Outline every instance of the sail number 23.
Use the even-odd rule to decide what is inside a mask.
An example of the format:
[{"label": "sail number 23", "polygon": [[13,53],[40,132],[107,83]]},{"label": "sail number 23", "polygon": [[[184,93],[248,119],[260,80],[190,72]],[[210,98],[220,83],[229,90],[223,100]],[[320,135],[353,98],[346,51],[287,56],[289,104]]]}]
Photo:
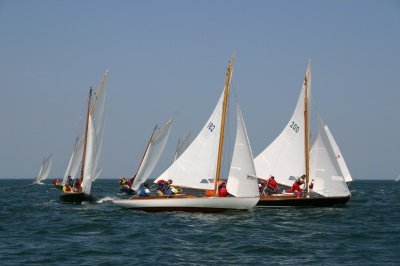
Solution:
[{"label": "sail number 23", "polygon": [[215,128],[215,124],[214,124],[211,122],[210,122],[207,127],[212,133]]},{"label": "sail number 23", "polygon": [[299,127],[296,123],[292,121],[292,125],[291,123],[290,128],[291,128],[297,133],[299,131]]}]

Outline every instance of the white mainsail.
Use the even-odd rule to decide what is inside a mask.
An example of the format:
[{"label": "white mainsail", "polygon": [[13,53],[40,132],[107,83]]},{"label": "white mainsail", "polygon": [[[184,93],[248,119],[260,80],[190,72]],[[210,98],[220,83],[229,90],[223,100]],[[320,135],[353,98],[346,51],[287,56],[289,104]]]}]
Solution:
[{"label": "white mainsail", "polygon": [[151,140],[150,140],[144,156],[140,166],[137,172],[136,177],[132,185],[132,190],[138,190],[141,184],[145,183],[152,172],[160,157],[165,147],[170,134],[173,118],[166,123],[166,125],[159,129],[156,133],[152,135]]},{"label": "white mainsail", "polygon": [[256,179],[255,175],[256,175],[251,148],[242,114],[239,106],[237,103],[237,129],[234,149],[232,159],[230,170],[227,183],[227,189],[229,193],[237,197],[254,197],[259,196],[257,177]]},{"label": "white mainsail", "polygon": [[[277,138],[264,150],[254,159],[254,161],[257,177],[267,179],[272,175],[278,183],[291,186],[293,182],[292,176],[302,176],[305,172],[305,154],[304,150],[305,144],[305,129],[304,110],[305,112],[304,100],[306,87],[304,82],[293,115],[286,126]],[[307,72],[311,69],[308,67]]]},{"label": "white mainsail", "polygon": [[343,156],[332,134],[327,125],[324,125],[324,129],[327,137],[328,137],[330,144],[333,150],[335,156],[340,167],[342,174],[342,175],[347,183],[352,182],[353,180],[349,170],[347,166]]},{"label": "white mainsail", "polygon": [[47,157],[45,157],[41,165],[41,167],[35,181],[36,184],[39,184],[44,180],[48,178],[50,171],[52,166],[53,154],[51,154]]},{"label": "white mainsail", "polygon": [[178,186],[200,189],[214,189],[214,179],[217,163],[218,149],[221,126],[222,108],[224,96],[224,91],[223,91],[215,108],[209,119],[196,137],[189,146],[173,164],[154,181],[156,182],[161,179],[165,180],[172,179],[174,184]]},{"label": "white mainsail", "polygon": [[313,144],[310,151],[310,174],[314,184],[313,191],[319,194],[327,197],[336,196],[349,196],[350,192],[348,188],[340,166],[336,156],[334,148],[328,134],[330,134],[328,127],[320,123],[317,138]]},{"label": "white mainsail", "polygon": [[89,109],[88,120],[88,127],[86,139],[86,153],[84,159],[82,185],[81,183],[83,193],[90,194],[91,190],[92,183],[98,176],[101,171],[99,167],[100,155],[101,153],[103,136],[105,115],[105,98],[106,96],[104,88],[108,77],[108,70],[107,70],[95,95],[96,96]]},{"label": "white mainsail", "polygon": [[63,186],[66,182],[69,175],[73,179],[77,178],[77,175],[79,170],[81,166],[83,150],[83,143],[82,138],[77,138],[74,145],[70,159],[69,163],[62,182]]}]

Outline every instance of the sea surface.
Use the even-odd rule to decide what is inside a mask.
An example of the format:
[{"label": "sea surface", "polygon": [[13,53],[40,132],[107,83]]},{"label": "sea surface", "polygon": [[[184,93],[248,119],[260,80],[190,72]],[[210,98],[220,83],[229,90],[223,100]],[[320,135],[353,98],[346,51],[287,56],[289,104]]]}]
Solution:
[{"label": "sea surface", "polygon": [[98,180],[93,184],[92,191],[98,203],[81,205],[61,204],[58,200],[60,191],[52,187],[50,179],[43,185],[33,185],[31,179],[0,180],[0,265],[340,265],[400,265],[400,182],[388,181],[354,181],[350,186],[352,197],[345,207],[337,208],[257,208],[250,211],[235,211],[213,214],[175,212],[165,213],[151,213],[122,209],[113,205],[111,198],[124,198],[128,196],[119,193],[118,180]]}]

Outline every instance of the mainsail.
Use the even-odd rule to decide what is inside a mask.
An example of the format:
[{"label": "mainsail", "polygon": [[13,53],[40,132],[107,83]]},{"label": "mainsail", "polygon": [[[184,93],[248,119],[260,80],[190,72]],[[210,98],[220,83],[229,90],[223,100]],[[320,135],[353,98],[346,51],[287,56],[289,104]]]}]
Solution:
[{"label": "mainsail", "polygon": [[161,128],[156,132],[154,132],[150,139],[149,143],[146,150],[142,161],[136,174],[136,177],[132,185],[132,190],[138,190],[141,184],[145,183],[152,172],[160,157],[164,149],[170,133],[173,120],[173,118],[166,123],[166,125]]},{"label": "mainsail", "polygon": [[52,165],[53,154],[51,154],[47,157],[45,157],[41,165],[41,167],[35,181],[36,184],[39,184],[44,180],[48,178]]},{"label": "mainsail", "polygon": [[218,152],[218,148],[221,126],[222,108],[224,96],[224,91],[223,91],[215,108],[212,114],[199,133],[189,146],[173,164],[154,181],[156,182],[161,179],[165,180],[172,179],[174,184],[178,186],[200,189],[214,189],[214,179],[217,162]]},{"label": "mainsail", "polygon": [[237,197],[254,197],[259,195],[256,175],[251,148],[246,129],[240,108],[237,103],[237,129],[234,149],[232,159],[228,180],[227,185],[227,189],[229,193]]},{"label": "mainsail", "polygon": [[304,104],[305,91],[306,89],[305,82],[304,82],[293,114],[286,126],[277,138],[264,150],[254,159],[257,176],[260,178],[267,179],[271,176],[274,176],[277,182],[289,186],[291,186],[293,182],[292,176],[301,176],[306,173],[305,166],[305,157],[304,153],[305,139],[305,125],[304,113],[305,109]]}]

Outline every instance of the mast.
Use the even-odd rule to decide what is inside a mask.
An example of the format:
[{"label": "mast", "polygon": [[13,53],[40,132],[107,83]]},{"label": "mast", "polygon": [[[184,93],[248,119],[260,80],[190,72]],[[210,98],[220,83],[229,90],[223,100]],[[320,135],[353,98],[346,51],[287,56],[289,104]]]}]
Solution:
[{"label": "mast", "polygon": [[309,146],[309,124],[308,103],[308,93],[310,84],[311,66],[311,62],[309,62],[305,76],[304,81],[305,92],[304,103],[304,110],[305,130],[305,136],[304,134],[305,140],[305,166],[306,174],[305,172],[306,178],[306,194],[308,198],[309,196],[309,179],[310,181],[309,172],[310,151]]},{"label": "mast", "polygon": [[227,107],[229,95],[230,85],[232,73],[233,72],[234,54],[233,54],[230,61],[229,62],[226,75],[226,78],[224,90],[224,96],[222,110],[221,124],[221,128],[219,142],[218,157],[216,171],[214,181],[214,196],[217,197],[218,195],[218,182],[220,178],[221,167],[222,159],[223,147],[224,139],[224,135],[226,119]]},{"label": "mast", "polygon": [[86,153],[87,139],[88,127],[89,121],[89,117],[91,105],[92,89],[92,87],[90,87],[88,104],[86,120],[85,131],[84,142],[82,160],[82,164],[81,171],[80,180],[81,184],[83,180],[85,161]]}]

